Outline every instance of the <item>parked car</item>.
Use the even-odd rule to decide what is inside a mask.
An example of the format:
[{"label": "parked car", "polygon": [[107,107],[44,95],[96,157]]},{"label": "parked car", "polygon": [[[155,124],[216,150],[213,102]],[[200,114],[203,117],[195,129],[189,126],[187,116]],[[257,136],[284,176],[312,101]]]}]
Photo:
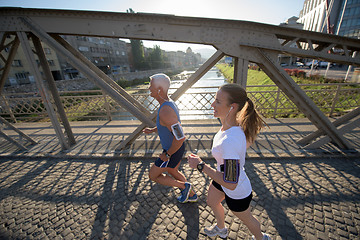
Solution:
[{"label": "parked car", "polygon": [[314,64],[313,68],[317,68],[318,66],[318,61],[316,60],[308,62],[305,63],[305,65],[306,67],[311,68],[312,65]]},{"label": "parked car", "polygon": [[[329,63],[329,62],[326,62],[320,61],[318,64],[319,67],[322,68],[327,68],[327,67]],[[330,63],[330,67],[332,67],[332,64]]]},{"label": "parked car", "polygon": [[[314,60],[314,67],[312,67],[316,69],[319,68],[327,68],[329,62],[320,61],[316,60]],[[309,61],[311,62],[307,62],[306,65],[305,63],[306,67],[311,68],[313,61]],[[330,62],[330,67],[334,66],[331,63]]]},{"label": "parked car", "polygon": [[295,66],[296,64],[296,66],[301,68],[306,66],[303,64],[305,63],[300,62],[296,62]]}]

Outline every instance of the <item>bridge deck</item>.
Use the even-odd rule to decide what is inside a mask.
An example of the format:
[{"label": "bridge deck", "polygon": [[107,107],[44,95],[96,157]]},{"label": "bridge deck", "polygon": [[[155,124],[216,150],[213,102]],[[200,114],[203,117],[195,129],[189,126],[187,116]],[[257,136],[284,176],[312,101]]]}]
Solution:
[{"label": "bridge deck", "polygon": [[[0,239],[7,239],[200,239],[206,239],[202,228],[214,223],[214,216],[206,202],[207,189],[210,183],[210,179],[197,171],[189,169],[185,160],[179,168],[193,185],[199,197],[199,203],[177,204],[176,197],[181,191],[150,182],[148,172],[152,162],[151,158],[160,151],[158,138],[142,136],[124,152],[115,151],[118,142],[138,126],[132,122],[114,121],[110,122],[75,122],[71,124],[78,144],[69,151],[62,153],[59,144],[49,123],[16,124],[17,127],[37,140],[39,144],[31,147],[27,152],[20,151],[6,142],[0,142]],[[253,187],[254,197],[251,205],[253,214],[258,218],[264,231],[271,235],[273,239],[358,239],[360,232],[360,200],[359,176],[360,157],[355,154],[349,155],[338,153],[333,145],[329,144],[316,151],[301,150],[295,141],[315,129],[309,121],[302,119],[282,120],[267,120],[271,128],[260,135],[258,140],[249,152],[249,157],[245,167]],[[190,152],[197,148],[202,156],[208,156],[212,137],[219,127],[218,121],[184,121],[184,127],[188,137],[187,147]],[[229,239],[250,239],[251,234],[240,220],[234,218],[225,203],[226,225],[230,230]],[[359,148],[359,127],[346,136]],[[216,162],[210,158],[206,162],[214,166]],[[268,160],[262,156],[273,157]]]},{"label": "bridge deck", "polygon": [[[21,151],[14,145],[0,138],[0,156],[54,156],[109,157],[156,157],[161,150],[158,135],[142,135],[132,144],[127,148],[122,150],[118,150],[119,143],[135,130],[140,123],[137,121],[91,121],[87,122],[70,122],[77,144],[67,151],[62,151],[54,130],[49,122],[41,123],[29,123],[13,124],[19,129],[39,143],[28,147],[28,151]],[[248,151],[248,157],[307,157],[316,156],[323,154],[329,155],[339,153],[339,149],[334,145],[330,143],[316,150],[307,150],[295,142],[317,129],[308,119],[267,119],[266,121],[270,128],[266,128],[258,137],[257,141]],[[183,122],[184,130],[187,136],[186,147],[188,152],[196,152],[204,157],[211,157],[210,150],[213,136],[219,129],[220,125],[218,120],[188,120]],[[344,136],[354,145],[354,147],[358,152],[360,149],[360,126]],[[16,136],[16,133],[4,128],[4,132],[11,136]]]}]

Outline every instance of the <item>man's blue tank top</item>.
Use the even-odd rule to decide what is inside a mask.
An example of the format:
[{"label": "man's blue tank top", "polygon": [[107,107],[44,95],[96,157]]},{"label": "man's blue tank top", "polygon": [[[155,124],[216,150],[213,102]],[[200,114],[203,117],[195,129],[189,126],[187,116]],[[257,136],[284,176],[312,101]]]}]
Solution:
[{"label": "man's blue tank top", "polygon": [[165,101],[160,107],[157,114],[157,121],[156,119],[157,128],[160,139],[161,144],[163,149],[167,150],[171,147],[173,139],[173,137],[174,137],[172,133],[167,127],[163,126],[160,124],[160,120],[159,113],[162,107],[166,105],[170,106],[175,112],[177,114],[178,120],[180,123],[180,118],[178,109],[176,105],[173,101]]}]

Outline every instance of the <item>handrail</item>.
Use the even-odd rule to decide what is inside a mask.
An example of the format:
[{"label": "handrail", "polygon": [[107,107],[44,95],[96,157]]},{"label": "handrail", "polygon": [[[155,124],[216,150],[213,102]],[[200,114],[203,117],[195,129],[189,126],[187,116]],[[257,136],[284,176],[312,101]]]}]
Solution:
[{"label": "handrail", "polygon": [[[125,109],[113,101],[100,90],[89,90],[87,91],[65,91],[59,92],[60,97],[65,107],[66,114],[71,120],[88,119],[98,119],[106,118],[107,120],[127,118],[133,117],[125,111]],[[315,87],[311,89],[308,88],[303,91],[312,98],[322,111],[330,116],[337,115],[344,115],[352,109],[359,107],[360,103],[360,83],[329,83],[325,84],[299,84],[300,87]],[[248,96],[254,101],[260,113],[267,117],[293,117],[300,116],[301,112],[276,85],[249,85],[247,88]],[[34,91],[30,93],[5,93],[2,98],[6,100],[7,107],[0,108],[0,115],[9,120],[26,120],[46,118],[47,114],[45,109],[42,105],[40,95]],[[218,87],[193,87],[177,100],[181,115],[196,118],[203,115],[211,119],[212,111],[211,105]],[[130,94],[141,103],[150,111],[154,111],[157,106],[157,102],[146,93],[136,93]],[[147,88],[136,88],[135,91],[149,90]],[[256,90],[251,90],[252,87],[256,87]],[[268,90],[269,87],[274,89]]]}]

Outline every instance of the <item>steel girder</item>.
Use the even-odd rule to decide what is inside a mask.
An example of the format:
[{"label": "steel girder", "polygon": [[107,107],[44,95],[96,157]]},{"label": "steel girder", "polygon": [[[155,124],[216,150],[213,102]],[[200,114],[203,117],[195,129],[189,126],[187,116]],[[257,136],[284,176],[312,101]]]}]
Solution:
[{"label": "steel girder", "polygon": [[314,125],[320,129],[324,129],[327,133],[330,138],[341,148],[346,149],[351,149],[352,147],[350,143],[339,133],[334,125],[332,125],[328,118],[325,116],[315,104],[295,82],[278,63],[272,61],[267,55],[265,51],[258,49],[259,65],[265,72],[277,85],[297,106],[309,119]]},{"label": "steel girder", "polygon": [[15,39],[9,43],[5,44],[5,40],[7,36],[8,35],[4,33],[6,32],[0,32],[1,35],[0,36],[1,41],[0,48],[0,53],[3,49],[8,48],[10,48],[9,54],[6,59],[1,53],[0,55],[1,59],[5,64],[2,70],[2,72],[0,80],[0,93],[1,93],[5,83],[6,78],[7,79],[10,69],[12,63],[14,59],[20,42],[19,41],[17,37],[13,38]]},{"label": "steel girder", "polygon": [[[29,142],[31,146],[32,145],[37,144],[37,142],[17,128],[0,116],[0,124],[6,125],[8,128],[16,132],[20,137],[21,138],[23,138]],[[11,143],[17,146],[21,149],[23,150],[27,150],[27,148],[22,144],[18,141],[12,138],[7,135],[0,129],[0,136],[4,137],[7,140]]]},{"label": "steel girder", "polygon": [[[128,13],[62,10],[40,9],[0,8],[0,32],[11,32],[31,30],[22,24],[19,17],[28,17],[48,33],[55,33],[65,35],[100,36],[104,37],[167,41],[205,44],[214,46],[221,45],[230,47],[247,46],[261,48],[292,55],[313,58],[320,58],[332,62],[336,62],[351,65],[360,65],[360,57],[352,56],[353,52],[360,51],[360,41],[356,39],[284,27],[245,21],[187,17],[183,17],[171,15]],[[230,52],[225,53],[230,56],[235,56]],[[252,60],[251,55],[244,59]]]},{"label": "steel girder", "polygon": [[56,107],[57,112],[64,128],[65,132],[67,136],[68,144],[69,147],[76,144],[75,138],[72,131],[68,120],[66,116],[65,110],[61,101],[60,96],[56,87],[55,81],[51,73],[50,67],[49,66],[43,49],[41,43],[40,39],[33,35],[32,37],[31,37],[38,57],[45,76],[45,80],[47,81],[47,87],[49,90],[51,94]]},{"label": "steel girder", "polygon": [[144,123],[152,125],[152,114],[143,113],[137,104],[129,105],[125,97],[109,81],[102,80],[87,63],[80,61],[81,57],[77,56],[60,46],[59,41],[54,41],[49,35],[78,35],[149,40],[155,40],[205,44],[213,46],[225,55],[235,57],[236,63],[235,80],[243,86],[247,83],[240,78],[245,77],[244,65],[248,62],[258,63],[272,79],[323,133],[328,134],[332,141],[341,147],[346,149],[352,147],[336,128],[327,118],[281,68],[275,61],[278,53],[284,53],[289,55],[321,59],[326,61],[360,66],[360,57],[354,53],[360,50],[360,41],[355,39],[313,32],[252,22],[201,18],[183,17],[170,15],[118,13],[104,12],[57,10],[29,9],[0,8],[0,33],[7,32],[32,32],[56,50],[70,59],[76,68],[81,68],[83,72],[88,72],[87,76],[105,89],[109,95],[116,99]]},{"label": "steel girder", "polygon": [[30,66],[30,70],[35,79],[37,85],[42,99],[51,121],[56,133],[57,137],[59,138],[62,149],[65,150],[70,148],[70,144],[65,137],[60,124],[55,110],[52,105],[51,100],[50,94],[47,88],[44,84],[40,71],[35,60],[35,58],[30,45],[27,34],[24,32],[16,32],[19,39],[24,52]]}]

